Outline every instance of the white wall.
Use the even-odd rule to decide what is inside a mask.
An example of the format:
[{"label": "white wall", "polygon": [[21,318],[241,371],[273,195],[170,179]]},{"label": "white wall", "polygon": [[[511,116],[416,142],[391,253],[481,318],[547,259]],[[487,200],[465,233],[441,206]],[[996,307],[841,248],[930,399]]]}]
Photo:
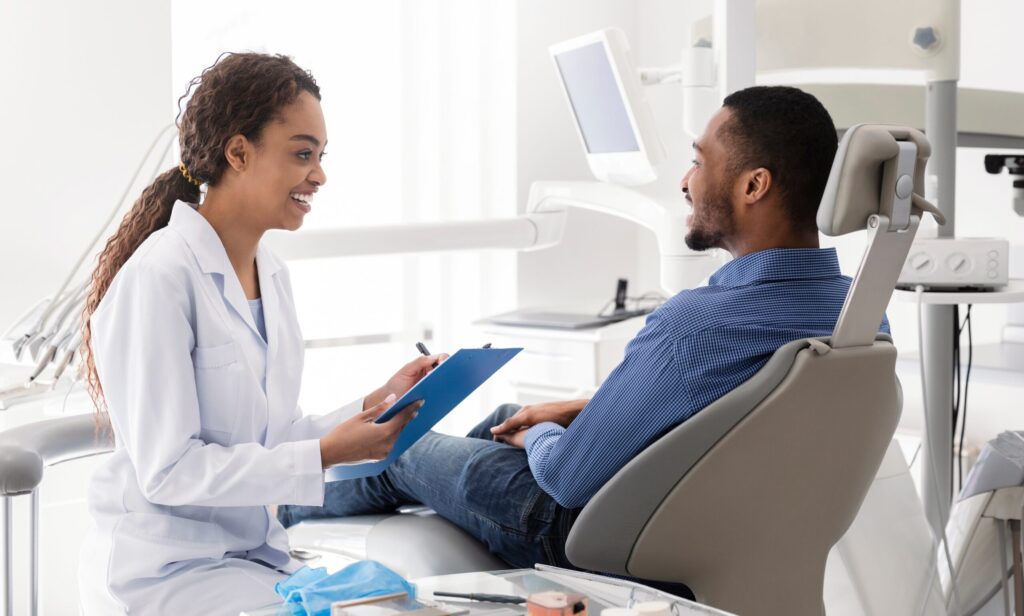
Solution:
[{"label": "white wall", "polygon": [[[548,50],[552,44],[605,27],[614,26],[623,29],[631,42],[637,40],[636,21],[638,3],[633,0],[566,0],[555,2],[540,0],[520,0],[517,4],[518,31],[517,40],[518,63],[517,148],[518,201],[520,212],[524,211],[531,182],[542,180],[593,180],[573,125],[571,113],[565,102]],[[518,255],[518,302],[523,307],[564,307],[585,311],[597,311],[607,299],[613,297],[617,277],[631,279],[631,293],[655,289],[657,271],[647,283],[639,279],[641,272],[636,261],[638,238],[650,235],[633,224],[602,214],[571,210],[562,242],[557,247]]]},{"label": "white wall", "polygon": [[[691,34],[688,25],[694,17],[711,11],[711,3],[704,0],[681,2],[674,0],[644,0],[639,6],[637,21],[638,38],[631,41],[636,62],[642,67],[667,67],[679,64],[683,50],[691,46]],[[645,93],[655,119],[667,157],[659,166],[659,179],[644,190],[666,201],[674,201],[683,199],[679,183],[693,162],[692,138],[683,131],[682,112],[682,90],[678,83],[647,87]],[[654,277],[644,288],[654,288],[659,274],[659,256],[653,233],[641,231],[637,247],[638,264],[644,274]],[[676,231],[684,235],[687,230],[682,228]]]},{"label": "white wall", "polygon": [[[53,292],[105,218],[158,129],[171,121],[170,0],[97,0],[36,0],[0,3],[0,83],[4,84],[0,99],[0,174],[5,194],[0,211],[0,331],[39,297]],[[95,461],[71,464],[49,471],[41,487],[41,611],[42,615],[78,614],[77,557],[86,523],[85,482]],[[15,500],[15,614],[27,614],[27,496]],[[46,415],[34,405],[5,412],[5,421],[19,423],[15,416],[35,411],[38,420]]]},{"label": "white wall", "polygon": [[53,292],[118,199],[136,164],[160,127],[174,120],[170,110],[170,0],[102,0],[86,2],[71,0],[37,0],[0,3],[0,83],[4,83],[0,104],[0,173],[5,195],[0,207],[0,329],[4,331],[14,318],[40,297]]}]

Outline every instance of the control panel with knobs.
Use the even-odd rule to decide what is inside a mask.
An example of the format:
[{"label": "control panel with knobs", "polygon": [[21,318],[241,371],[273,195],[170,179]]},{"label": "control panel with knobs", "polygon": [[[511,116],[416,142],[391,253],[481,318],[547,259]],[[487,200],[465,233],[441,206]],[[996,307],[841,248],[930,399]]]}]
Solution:
[{"label": "control panel with knobs", "polygon": [[936,238],[915,240],[897,283],[903,287],[915,287],[920,284],[930,289],[993,288],[1008,284],[1009,272],[1008,258],[1009,244],[1007,239],[984,238]]}]

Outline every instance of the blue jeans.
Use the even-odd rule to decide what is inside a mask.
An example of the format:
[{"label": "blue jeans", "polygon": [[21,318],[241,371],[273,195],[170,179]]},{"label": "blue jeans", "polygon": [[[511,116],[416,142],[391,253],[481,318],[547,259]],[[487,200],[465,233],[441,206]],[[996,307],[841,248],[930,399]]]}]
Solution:
[{"label": "blue jeans", "polygon": [[579,510],[562,508],[538,485],[530,470],[525,451],[492,440],[490,429],[516,412],[519,405],[507,404],[501,406],[463,438],[429,432],[381,474],[372,477],[326,483],[324,507],[281,505],[278,510],[278,518],[286,528],[303,520],[392,512],[402,505],[422,503],[464,530],[513,567],[532,567],[536,562],[572,568],[564,552],[565,541]]}]

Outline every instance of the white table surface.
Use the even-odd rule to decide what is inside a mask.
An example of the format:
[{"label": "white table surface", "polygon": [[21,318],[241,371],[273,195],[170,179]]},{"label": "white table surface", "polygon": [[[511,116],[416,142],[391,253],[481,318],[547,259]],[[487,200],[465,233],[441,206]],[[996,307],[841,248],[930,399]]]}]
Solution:
[{"label": "white table surface", "polygon": [[[732,616],[726,612],[692,602],[648,587],[617,579],[545,567],[541,569],[525,569],[490,572],[477,572],[437,576],[413,580],[417,587],[417,599],[434,600],[433,591],[438,590],[471,593],[486,593],[525,596],[533,592],[570,589],[588,597],[588,615],[599,616],[602,609],[614,606],[622,607],[648,601],[667,601],[672,607],[673,616]],[[444,598],[444,602],[450,605],[465,605],[470,608],[470,616],[520,616],[526,613],[526,607],[482,602],[462,602],[457,599]],[[278,606],[270,606],[258,610],[243,612],[241,616],[277,616],[291,613]]]}]

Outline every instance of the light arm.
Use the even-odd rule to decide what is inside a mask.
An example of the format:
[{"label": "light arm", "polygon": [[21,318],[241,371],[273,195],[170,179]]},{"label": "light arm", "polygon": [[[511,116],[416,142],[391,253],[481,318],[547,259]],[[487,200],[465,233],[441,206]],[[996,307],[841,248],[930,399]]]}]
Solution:
[{"label": "light arm", "polygon": [[697,285],[719,266],[718,258],[691,251],[684,243],[685,209],[682,203],[662,203],[642,193],[625,187],[599,182],[535,182],[531,187],[526,215],[515,218],[437,223],[419,223],[268,234],[267,240],[274,251],[286,260],[327,257],[495,249],[538,250],[556,245],[562,238],[568,207],[575,207],[617,216],[654,231],[661,256],[661,281],[663,289],[671,293]]}]

